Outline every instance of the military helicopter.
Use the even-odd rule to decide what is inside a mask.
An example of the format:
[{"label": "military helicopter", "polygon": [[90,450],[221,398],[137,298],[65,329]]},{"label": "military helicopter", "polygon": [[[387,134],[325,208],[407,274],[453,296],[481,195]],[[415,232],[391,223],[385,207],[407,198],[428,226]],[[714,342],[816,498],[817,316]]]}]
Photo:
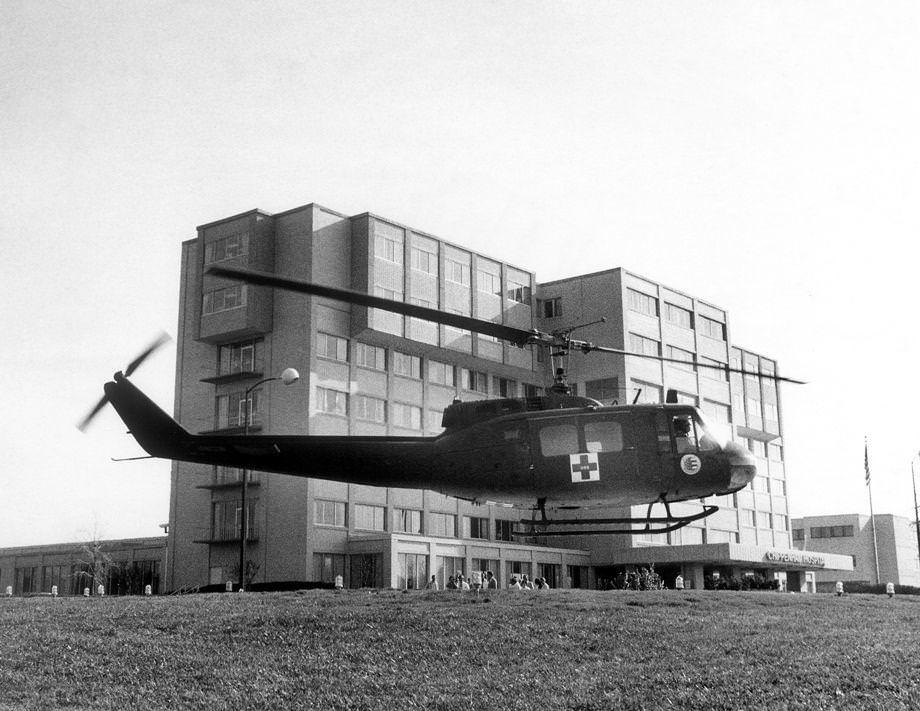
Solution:
[{"label": "military helicopter", "polygon": [[[718,435],[697,408],[683,403],[604,405],[591,398],[575,396],[566,382],[564,367],[555,368],[554,383],[543,396],[452,403],[443,413],[443,433],[433,436],[192,435],[128,380],[128,376],[153,349],[153,345],[104,386],[105,395],[84,422],[84,426],[106,403],[111,403],[141,447],[152,457],[376,486],[426,489],[479,503],[496,502],[530,510],[530,518],[520,519],[527,529],[518,535],[540,536],[624,533],[666,533],[718,511],[714,504],[685,515],[672,514],[671,503],[731,493],[744,488],[756,475],[755,457],[744,447]],[[492,336],[520,347],[548,347],[554,364],[566,362],[570,352],[602,352],[672,361],[666,357],[637,354],[572,338],[571,329],[549,333],[518,328],[353,291],[329,287],[268,273],[233,267],[210,267],[208,274],[384,310]],[[636,505],[649,504],[645,517],[589,518],[560,512]],[[803,381],[736,368],[699,363],[703,367],[799,384]],[[655,504],[664,506],[664,515],[652,515]]]}]

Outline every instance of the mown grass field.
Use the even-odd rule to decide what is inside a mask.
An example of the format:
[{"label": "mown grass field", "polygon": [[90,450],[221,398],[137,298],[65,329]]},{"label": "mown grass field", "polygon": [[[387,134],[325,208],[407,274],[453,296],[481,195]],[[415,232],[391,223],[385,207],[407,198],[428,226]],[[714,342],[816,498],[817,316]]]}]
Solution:
[{"label": "mown grass field", "polygon": [[487,596],[456,592],[330,591],[197,595],[183,597],[79,599],[32,598],[0,600],[0,708],[205,709],[243,708],[404,709],[662,709],[920,709],[920,597],[844,596],[724,592],[608,592],[604,591],[493,592]]}]

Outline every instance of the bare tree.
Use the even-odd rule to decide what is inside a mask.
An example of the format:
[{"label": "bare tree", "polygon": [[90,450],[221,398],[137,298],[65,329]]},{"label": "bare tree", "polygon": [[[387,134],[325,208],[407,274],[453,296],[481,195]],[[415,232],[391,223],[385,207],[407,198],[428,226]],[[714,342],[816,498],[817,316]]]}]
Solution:
[{"label": "bare tree", "polygon": [[105,584],[110,570],[114,564],[112,557],[106,550],[106,543],[102,538],[98,522],[94,520],[94,526],[87,540],[80,545],[79,570],[73,574],[80,582],[83,587],[89,587],[91,595],[95,595],[99,584]]}]

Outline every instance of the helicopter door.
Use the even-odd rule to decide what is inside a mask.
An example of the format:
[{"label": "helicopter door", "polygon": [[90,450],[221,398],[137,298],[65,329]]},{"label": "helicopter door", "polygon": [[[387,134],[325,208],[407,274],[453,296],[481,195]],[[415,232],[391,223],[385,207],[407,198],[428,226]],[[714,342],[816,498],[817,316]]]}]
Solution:
[{"label": "helicopter door", "polygon": [[594,497],[599,487],[607,488],[635,478],[637,446],[629,417],[619,413],[593,416],[566,416],[533,421],[533,461],[534,486],[541,496],[553,496],[563,493],[576,499]]}]

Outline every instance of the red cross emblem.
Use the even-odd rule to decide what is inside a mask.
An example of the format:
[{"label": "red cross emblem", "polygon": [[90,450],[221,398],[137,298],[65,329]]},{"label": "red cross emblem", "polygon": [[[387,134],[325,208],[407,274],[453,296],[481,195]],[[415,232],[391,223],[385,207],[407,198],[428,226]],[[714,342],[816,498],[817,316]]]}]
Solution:
[{"label": "red cross emblem", "polygon": [[600,476],[598,459],[596,453],[581,453],[570,455],[570,466],[572,481],[576,483],[587,481],[599,481]]}]

